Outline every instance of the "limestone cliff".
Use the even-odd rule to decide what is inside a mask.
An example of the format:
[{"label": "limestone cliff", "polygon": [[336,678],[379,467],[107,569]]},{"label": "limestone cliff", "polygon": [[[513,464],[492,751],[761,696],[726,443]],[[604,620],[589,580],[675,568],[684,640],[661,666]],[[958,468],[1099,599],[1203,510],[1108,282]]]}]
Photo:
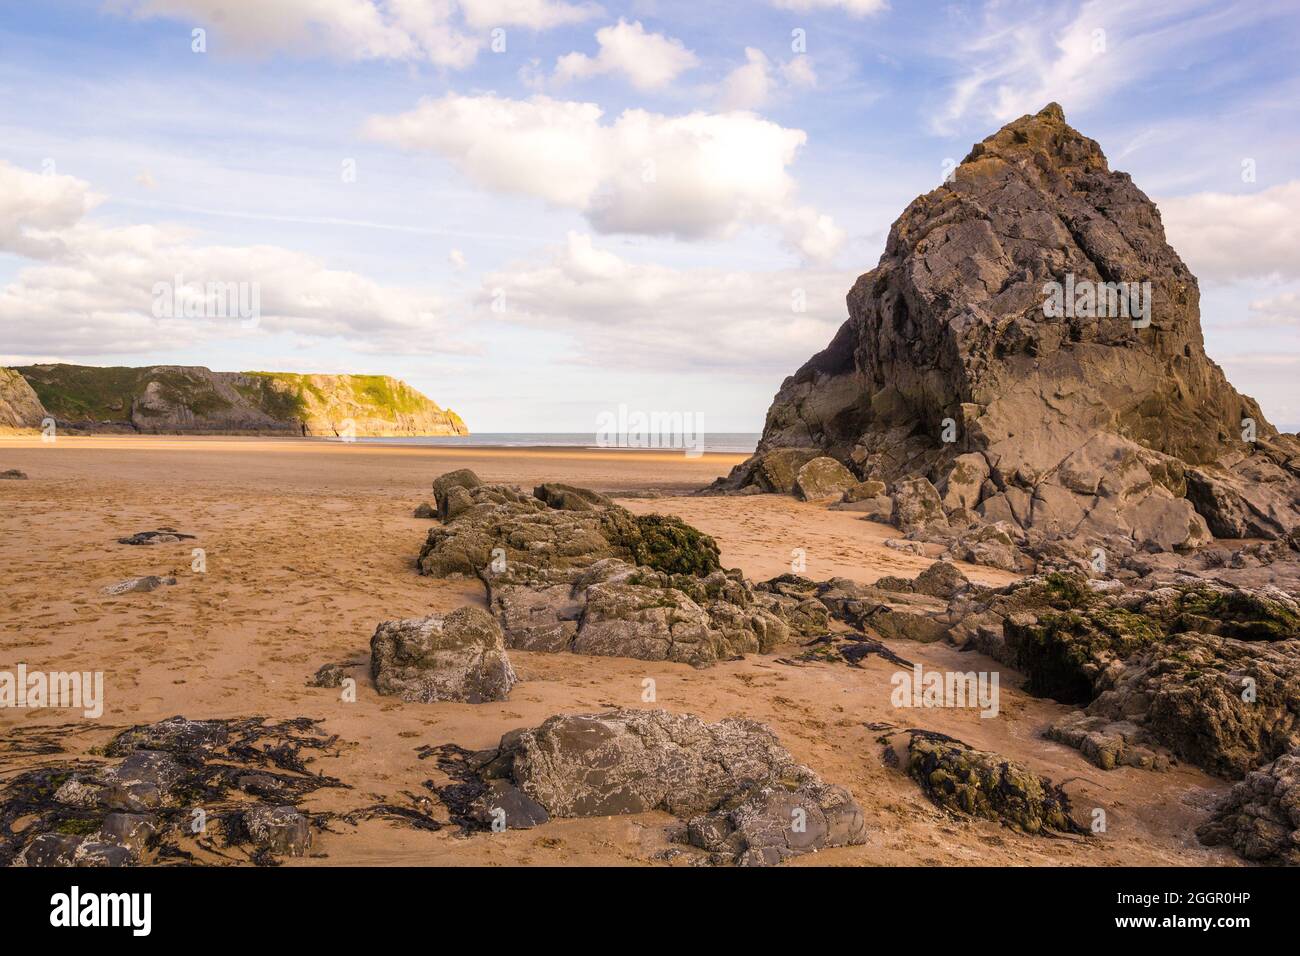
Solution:
[{"label": "limestone cliff", "polygon": [[11,369],[0,368],[0,431],[36,429],[40,427],[45,411],[37,396],[23,376]]},{"label": "limestone cliff", "polygon": [[[166,366],[106,368],[57,364],[20,367],[15,370],[43,410],[64,430],[180,434],[242,434],[379,437],[469,434],[457,413],[442,408],[401,381],[381,375],[308,375],[272,372],[214,372],[204,367]],[[0,416],[6,405],[0,397]]]}]

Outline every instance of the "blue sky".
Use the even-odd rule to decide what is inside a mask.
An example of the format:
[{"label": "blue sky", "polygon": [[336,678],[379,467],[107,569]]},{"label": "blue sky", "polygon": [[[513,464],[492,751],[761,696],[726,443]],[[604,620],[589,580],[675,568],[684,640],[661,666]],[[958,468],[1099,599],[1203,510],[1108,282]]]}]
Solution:
[{"label": "blue sky", "polygon": [[[1171,241],[1200,278],[1206,345],[1238,387],[1258,398],[1276,424],[1300,423],[1300,122],[1299,14],[1293,2],[879,2],[875,0],[577,3],[560,0],[53,0],[0,5],[0,363],[204,364],[217,369],[383,372],[399,376],[463,415],[474,430],[592,431],[598,413],[618,407],[697,413],[710,431],[757,430],[780,380],[827,343],[844,316],[843,293],[878,260],[890,222],[980,138],[1052,100],[1160,205]],[[259,285],[263,317],[255,329],[220,317],[160,318],[151,313],[154,286],[180,274],[185,282],[245,281]]]}]

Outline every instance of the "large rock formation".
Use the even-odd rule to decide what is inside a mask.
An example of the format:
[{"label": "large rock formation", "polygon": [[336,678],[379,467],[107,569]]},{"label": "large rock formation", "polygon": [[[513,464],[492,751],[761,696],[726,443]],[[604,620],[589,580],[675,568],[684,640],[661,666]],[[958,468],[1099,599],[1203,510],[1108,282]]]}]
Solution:
[{"label": "large rock formation", "polygon": [[[791,490],[791,474],[818,454],[837,458],[862,479],[880,479],[891,485],[928,478],[947,512],[960,511],[964,521],[1006,522],[1034,543],[1061,538],[1118,552],[1193,550],[1215,536],[1280,538],[1300,523],[1300,440],[1277,432],[1253,400],[1236,392],[1203,348],[1197,280],[1166,241],[1157,207],[1124,174],[1110,170],[1098,144],[1068,126],[1058,105],[1052,104],[1037,114],[1021,117],[973,148],[946,183],[913,201],[893,225],[879,266],[860,278],[848,295],[849,318],[828,347],[786,380],[772,404],[757,452],[716,489]],[[933,522],[916,534],[949,535]]]},{"label": "large rock formation", "polygon": [[746,653],[768,652],[795,633],[805,635],[825,629],[827,614],[816,601],[795,600],[755,588],[738,570],[722,571],[714,540],[674,516],[635,515],[596,492],[561,484],[540,484],[531,495],[508,485],[485,484],[471,471],[461,470],[438,477],[432,484],[441,524],[430,530],[417,562],[422,574],[438,577],[456,574],[479,577],[485,583],[489,605],[504,630],[506,645],[514,649],[675,661],[701,666]]},{"label": "large rock formation", "polygon": [[[299,436],[408,436],[469,434],[462,420],[399,380],[380,375],[309,375],[268,372],[218,373],[202,367],[167,366],[105,368],[59,364],[0,369],[0,427],[7,417],[21,417],[25,427],[37,427],[46,415],[54,418],[61,430],[186,434],[285,434]],[[25,392],[12,380],[15,376],[26,388]],[[5,410],[18,408],[20,414],[11,415]]]}]

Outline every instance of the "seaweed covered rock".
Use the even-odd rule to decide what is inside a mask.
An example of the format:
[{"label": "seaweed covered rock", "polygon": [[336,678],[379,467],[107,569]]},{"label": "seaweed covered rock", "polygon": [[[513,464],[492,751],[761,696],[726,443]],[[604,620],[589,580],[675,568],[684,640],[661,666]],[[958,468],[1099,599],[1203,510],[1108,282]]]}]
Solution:
[{"label": "seaweed covered rock", "polygon": [[1097,694],[1099,682],[1108,669],[1162,637],[1163,631],[1147,617],[1127,610],[1107,606],[1098,602],[1086,607],[1009,615],[1004,624],[1004,635],[1013,665],[1027,675],[1026,689],[1033,695],[1050,697],[1063,703],[1079,704],[1091,701]]},{"label": "seaweed covered rock", "polygon": [[231,849],[242,849],[253,863],[274,863],[277,857],[304,853],[318,824],[294,807],[299,800],[322,788],[343,786],[340,780],[309,770],[310,752],[331,749],[337,738],[320,733],[314,721],[304,718],[274,722],[259,718],[190,720],[180,716],[123,730],[103,747],[103,758],[54,761],[9,777],[0,788],[0,865],[57,866],[123,866],[168,861],[229,862]]},{"label": "seaweed covered rock", "polygon": [[1084,833],[1084,828],[1072,818],[1069,798],[1061,788],[1017,763],[1007,760],[996,754],[972,749],[956,741],[916,733],[908,744],[907,771],[934,803],[950,811],[998,821],[1009,827],[1030,834],[1038,834],[1048,830],[1069,833]]},{"label": "seaweed covered rock", "polygon": [[1197,838],[1207,846],[1229,846],[1247,861],[1300,867],[1300,750],[1292,750],[1271,763],[1246,775],[1216,807],[1210,820],[1197,829]]},{"label": "seaweed covered rock", "polygon": [[[1180,634],[1147,649],[1107,675],[1096,698],[1082,714],[1093,719],[1092,732],[1124,735],[1132,745],[1154,751],[1160,749],[1222,777],[1238,778],[1300,745],[1300,641],[1257,643],[1192,632]],[[1068,728],[1080,726],[1080,715],[1074,714],[1054,724],[1053,735],[1067,743],[1073,742]],[[1106,768],[1104,758],[1093,761]]]},{"label": "seaweed covered rock", "polygon": [[507,733],[495,750],[476,755],[473,762],[479,779],[513,786],[552,817],[607,816],[661,810],[687,820],[686,837],[691,844],[745,865],[767,865],[807,851],[864,842],[866,832],[860,809],[844,789],[826,784],[810,769],[796,763],[767,726],[748,720],[726,719],[710,725],[696,716],[662,711],[617,710],[593,715],[557,715],[535,728]]},{"label": "seaweed covered rock", "polygon": [[492,615],[480,609],[466,606],[447,615],[385,622],[379,625],[371,641],[371,671],[379,694],[397,696],[406,701],[427,703],[446,700],[473,703],[505,700],[516,681],[515,673],[506,653],[502,629]]},{"label": "seaweed covered rock", "polygon": [[455,574],[481,576],[492,564],[509,567],[515,581],[556,580],[579,572],[600,560],[616,558],[670,573],[707,574],[720,568],[717,545],[712,539],[675,517],[655,515],[638,516],[592,492],[558,484],[540,485],[535,496],[510,486],[482,484],[472,472],[464,470],[440,477],[435,484],[439,513],[445,525],[431,529],[417,561],[422,574],[440,577]]}]

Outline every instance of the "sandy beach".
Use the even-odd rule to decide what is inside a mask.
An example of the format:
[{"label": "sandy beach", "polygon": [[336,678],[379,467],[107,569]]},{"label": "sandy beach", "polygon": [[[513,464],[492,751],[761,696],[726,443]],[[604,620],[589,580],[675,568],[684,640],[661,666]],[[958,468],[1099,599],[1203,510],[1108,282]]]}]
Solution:
[{"label": "sandy beach", "polygon": [[[469,467],[486,480],[530,486],[544,480],[565,481],[616,495],[659,493],[620,499],[631,511],[676,514],[717,538],[724,563],[760,580],[789,570],[792,549],[805,549],[810,577],[844,576],[868,584],[884,574],[915,576],[930,560],[883,546],[896,531],[850,514],[769,494],[715,499],[686,496],[740,462],[742,456],[572,449],[460,449],[268,439],[99,437],[0,440],[0,468],[22,468],[30,480],[0,482],[0,669],[103,670],[107,700],[100,720],[84,720],[65,711],[0,711],[0,777],[57,757],[16,753],[16,731],[57,724],[70,754],[88,753],[124,727],[169,717],[318,717],[339,743],[311,766],[350,785],[313,794],[309,808],[341,812],[378,802],[405,804],[429,795],[423,784],[440,772],[416,753],[421,746],[454,743],[472,749],[493,745],[504,732],[557,714],[651,705],[715,719],[743,715],[769,724],[797,759],[851,792],[866,813],[868,843],[802,857],[793,865],[1234,864],[1232,853],[1199,846],[1192,831],[1227,784],[1186,766],[1158,774],[1125,768],[1106,773],[1085,762],[1078,752],[1039,738],[1044,726],[1070,708],[1022,693],[1017,676],[989,659],[941,644],[894,643],[894,651],[925,666],[1002,671],[1002,713],[990,721],[957,709],[901,712],[889,705],[891,664],[873,656],[860,667],[780,662],[790,649],[698,670],[674,663],[510,651],[521,680],[506,703],[408,704],[376,695],[368,674],[369,639],[378,623],[485,601],[478,581],[438,581],[417,575],[413,561],[432,522],[411,517],[436,475]],[[671,817],[647,815],[550,822],[533,830],[460,836],[454,827],[426,833],[393,821],[334,822],[307,857],[289,864],[643,864],[660,862]],[[1095,838],[1023,836],[992,823],[956,819],[932,805],[910,779],[883,761],[877,722],[940,731],[1022,762],[1065,786],[1078,808],[1106,807],[1109,826]],[[304,684],[320,665],[333,661],[354,661],[358,700]],[[148,547],[120,546],[117,538],[160,526],[195,535],[195,540]],[[104,594],[108,584],[145,574],[175,574],[178,583],[149,593]],[[1012,580],[1007,572],[964,566],[971,579],[990,585]],[[640,700],[644,677],[657,681],[657,704]],[[206,572],[192,571],[195,547],[203,549]]]}]

